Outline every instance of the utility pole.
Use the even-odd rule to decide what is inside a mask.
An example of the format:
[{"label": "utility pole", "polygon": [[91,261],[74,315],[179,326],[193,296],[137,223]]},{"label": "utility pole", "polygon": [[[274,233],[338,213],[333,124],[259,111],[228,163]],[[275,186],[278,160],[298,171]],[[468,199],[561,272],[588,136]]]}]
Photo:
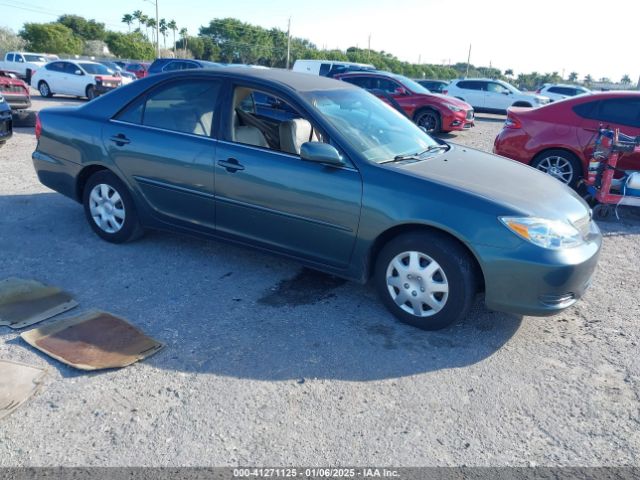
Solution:
[{"label": "utility pole", "polygon": [[156,47],[158,59],[160,57],[160,53],[159,32],[159,13],[158,0],[155,0],[156,16]]},{"label": "utility pole", "polygon": [[471,43],[470,45],[468,54],[468,58],[466,72],[465,78],[467,78],[469,74],[470,59],[471,51]]},{"label": "utility pole", "polygon": [[290,16],[288,21],[287,40],[287,50],[286,65],[286,69],[289,69],[290,61],[290,44],[291,36],[290,32],[291,22],[291,18]]},{"label": "utility pole", "polygon": [[368,39],[368,51],[367,60],[371,59],[370,58],[371,48],[371,34],[369,34]]}]

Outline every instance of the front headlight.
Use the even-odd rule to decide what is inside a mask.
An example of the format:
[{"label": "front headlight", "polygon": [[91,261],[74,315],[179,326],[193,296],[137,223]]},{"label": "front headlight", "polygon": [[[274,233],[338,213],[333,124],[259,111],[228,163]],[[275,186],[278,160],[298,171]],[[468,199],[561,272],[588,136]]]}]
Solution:
[{"label": "front headlight", "polygon": [[446,104],[447,108],[448,108],[454,112],[459,112],[463,110],[463,109],[457,106],[450,104]]},{"label": "front headlight", "polygon": [[578,229],[569,223],[563,221],[532,217],[499,217],[500,221],[513,232],[522,238],[540,247],[554,250],[574,247],[583,244],[584,240]]}]

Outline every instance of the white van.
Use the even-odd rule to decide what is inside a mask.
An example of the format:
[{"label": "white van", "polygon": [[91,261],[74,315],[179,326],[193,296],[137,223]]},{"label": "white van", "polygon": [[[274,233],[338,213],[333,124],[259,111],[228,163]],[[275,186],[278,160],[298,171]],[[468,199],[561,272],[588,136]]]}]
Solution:
[{"label": "white van", "polygon": [[371,70],[375,69],[374,65],[350,62],[327,60],[296,60],[292,69],[295,72],[307,73],[315,75],[328,76],[332,76],[332,73],[339,71],[342,73],[346,71]]}]

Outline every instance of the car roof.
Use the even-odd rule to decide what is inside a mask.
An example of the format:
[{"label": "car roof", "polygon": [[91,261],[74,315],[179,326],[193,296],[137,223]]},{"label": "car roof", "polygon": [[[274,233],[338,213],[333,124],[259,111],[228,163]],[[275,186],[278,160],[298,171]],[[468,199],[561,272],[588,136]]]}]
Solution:
[{"label": "car roof", "polygon": [[[266,69],[258,69],[242,67],[216,67],[199,70],[198,73],[214,74],[217,76],[239,77],[257,81],[264,81],[287,87],[293,90],[300,91],[332,90],[341,89],[360,89],[348,83],[317,75],[290,71],[290,70],[274,68]],[[187,76],[194,73],[190,70],[176,72],[164,73],[161,75]]]}]

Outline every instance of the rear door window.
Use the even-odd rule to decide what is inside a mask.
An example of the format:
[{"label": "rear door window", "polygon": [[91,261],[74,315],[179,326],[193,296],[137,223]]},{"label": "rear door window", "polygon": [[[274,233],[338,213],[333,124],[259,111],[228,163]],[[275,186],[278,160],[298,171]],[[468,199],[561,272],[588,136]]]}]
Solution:
[{"label": "rear door window", "polygon": [[362,76],[355,76],[353,77],[345,77],[341,79],[346,82],[347,82],[365,89],[370,89],[371,87],[371,79],[370,77]]},{"label": "rear door window", "polygon": [[457,84],[458,88],[464,89],[481,91],[482,90],[487,90],[486,83],[488,82],[474,81],[462,81]]},{"label": "rear door window", "polygon": [[14,54],[11,54],[11,53],[7,55],[7,61],[12,62],[14,61]]},{"label": "rear door window", "polygon": [[331,69],[331,64],[327,63],[324,63],[320,65],[319,75],[326,76],[329,72]]},{"label": "rear door window", "polygon": [[115,117],[116,120],[143,125],[166,130],[203,136],[211,136],[220,85],[219,81],[192,79],[194,80],[183,80],[163,85],[145,96],[132,103]]}]

